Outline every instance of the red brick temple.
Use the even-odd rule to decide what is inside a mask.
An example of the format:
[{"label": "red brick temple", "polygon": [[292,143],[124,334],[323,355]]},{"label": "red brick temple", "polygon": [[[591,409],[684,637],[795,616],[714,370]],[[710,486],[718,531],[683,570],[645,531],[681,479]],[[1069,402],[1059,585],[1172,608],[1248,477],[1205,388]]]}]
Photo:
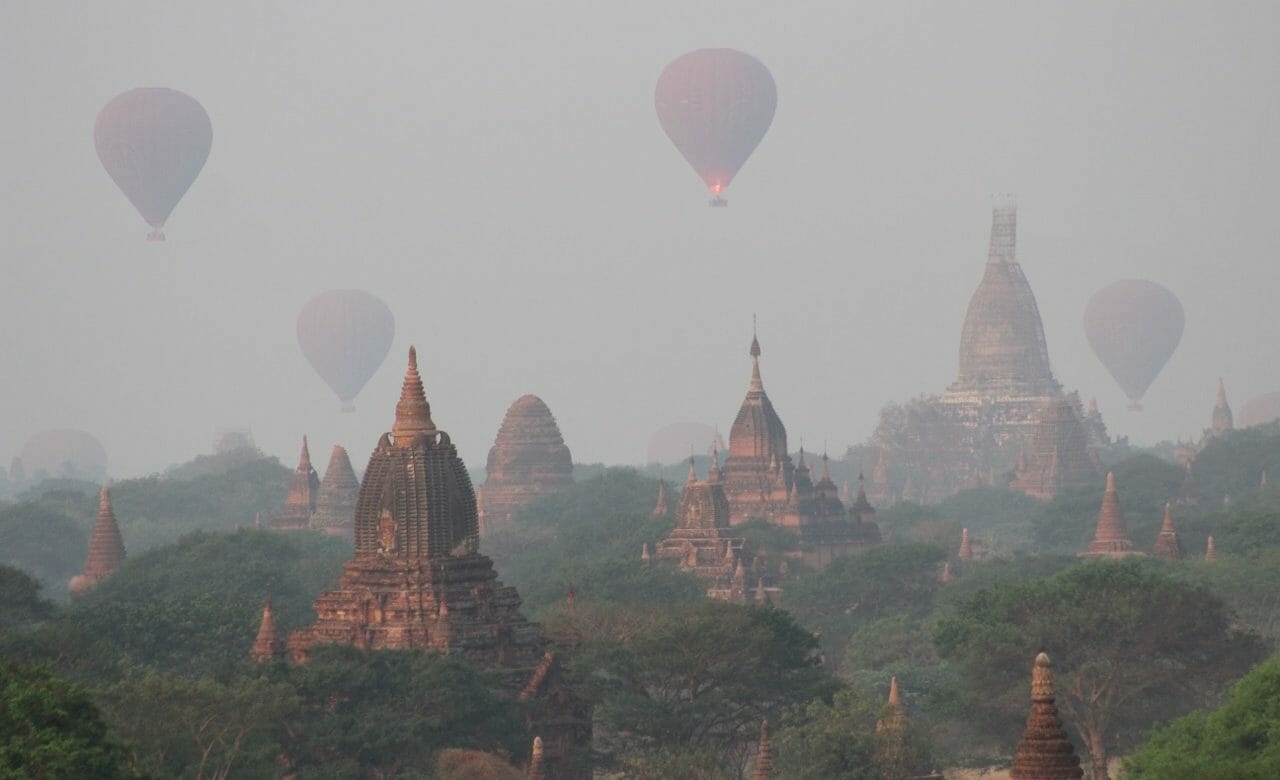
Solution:
[{"label": "red brick temple", "polygon": [[573,485],[571,454],[564,442],[556,421],[546,404],[536,395],[525,395],[514,401],[507,411],[488,456],[485,481],[479,490],[481,527],[483,534],[510,526],[516,511],[537,498],[564,490]]},{"label": "red brick temple", "polygon": [[103,580],[115,572],[125,557],[125,550],[111,501],[109,485],[101,487],[98,511],[92,533],[85,567],[82,573],[72,578],[69,585],[70,597],[77,598],[92,590]]}]

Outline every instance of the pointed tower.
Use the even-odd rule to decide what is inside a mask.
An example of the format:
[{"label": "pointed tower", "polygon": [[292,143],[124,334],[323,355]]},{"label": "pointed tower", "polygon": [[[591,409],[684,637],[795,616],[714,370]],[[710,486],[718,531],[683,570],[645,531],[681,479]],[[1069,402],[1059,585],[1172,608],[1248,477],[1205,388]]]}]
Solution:
[{"label": "pointed tower", "polygon": [[1072,401],[1068,398],[1061,398],[1047,404],[1040,410],[1033,434],[1029,453],[1024,450],[1010,488],[1036,498],[1050,500],[1061,490],[1095,485],[1100,473],[1089,449],[1089,435],[1075,411]]},{"label": "pointed tower", "polygon": [[1184,557],[1184,552],[1173,523],[1171,509],[1171,503],[1166,502],[1162,527],[1157,538],[1153,552],[1154,556],[1171,560],[1177,560]]},{"label": "pointed tower", "polygon": [[526,394],[515,400],[507,410],[488,455],[485,481],[480,489],[483,499],[482,531],[486,533],[510,526],[517,511],[537,498],[566,490],[573,485],[572,456],[564,441],[556,419],[544,401],[535,395]]},{"label": "pointed tower", "polygon": [[[761,351],[757,336],[753,335],[750,351],[752,370],[747,392],[731,428],[729,438],[729,454],[722,468],[722,478],[731,508],[731,523],[736,525],[754,518],[763,518],[772,521],[784,512],[783,503],[791,483],[794,469],[787,448],[786,430],[763,387],[759,362]],[[773,463],[777,470],[769,468]]]},{"label": "pointed tower", "polygon": [[905,709],[901,697],[896,676],[891,677],[886,707],[887,711],[885,716],[876,722],[876,733],[882,735],[888,732],[898,730],[903,725],[905,718]]},{"label": "pointed tower", "polygon": [[259,630],[250,652],[252,658],[258,663],[264,663],[283,656],[285,651],[285,644],[279,636],[274,619],[271,599],[268,595],[265,600]]},{"label": "pointed tower", "polygon": [[939,576],[939,582],[944,585],[950,583],[952,579],[952,575],[950,563],[949,561],[943,563],[943,567]]},{"label": "pointed tower", "polygon": [[1052,396],[1061,393],[1061,388],[1051,371],[1041,318],[1035,297],[1016,257],[1016,205],[994,208],[988,259],[983,277],[970,301],[961,334],[958,380],[948,389],[948,394],[984,394],[988,396]]},{"label": "pointed tower", "polygon": [[304,436],[298,465],[293,475],[285,505],[280,514],[271,521],[270,526],[275,529],[290,530],[305,529],[309,527],[316,508],[320,484],[318,474],[312,465],[306,436]]},{"label": "pointed tower", "polygon": [[1212,415],[1210,431],[1209,436],[1218,436],[1233,429],[1233,415],[1227,400],[1223,380],[1219,378],[1216,400]]},{"label": "pointed tower", "polygon": [[958,554],[959,561],[968,562],[973,560],[973,553],[970,540],[968,528],[963,528],[961,538]]},{"label": "pointed tower", "polygon": [[857,523],[875,523],[876,510],[869,501],[866,493],[863,474],[859,472],[858,479],[858,489],[857,494],[849,509],[851,519]]},{"label": "pointed tower", "polygon": [[658,485],[658,494],[656,504],[651,514],[654,516],[666,516],[670,511],[669,503],[666,490],[665,480],[659,478]]},{"label": "pointed tower", "polygon": [[340,445],[334,445],[328,465],[319,487],[315,511],[310,526],[330,535],[352,538],[354,533],[354,519],[359,490],[359,485],[346,450]]},{"label": "pointed tower", "polygon": [[752,780],[768,780],[772,777],[773,763],[773,756],[769,733],[769,725],[767,719],[762,721],[759,741],[754,770],[752,776]]},{"label": "pointed tower", "polygon": [[304,662],[312,645],[341,644],[366,649],[421,649],[461,655],[480,667],[507,671],[533,670],[542,654],[540,632],[519,611],[521,601],[515,589],[500,584],[490,559],[478,553],[478,523],[475,495],[466,468],[448,434],[434,424],[418,370],[415,350],[409,349],[409,362],[391,431],[382,435],[371,455],[358,496],[355,518],[355,555],[345,566],[336,590],[320,594],[315,603],[316,622],[291,634],[288,646],[294,662]]},{"label": "pointed tower", "polygon": [[1127,534],[1120,506],[1113,473],[1108,473],[1106,487],[1097,519],[1095,537],[1082,557],[1097,557],[1120,558],[1132,555],[1141,555],[1134,547]]},{"label": "pointed tower", "polygon": [[543,743],[541,737],[535,737],[533,741],[531,756],[527,773],[527,780],[546,780],[545,770],[543,765],[544,759],[544,752]]},{"label": "pointed tower", "polygon": [[88,554],[83,572],[72,579],[69,586],[70,597],[76,598],[90,591],[100,582],[115,572],[125,557],[125,551],[122,539],[112,505],[109,485],[104,485],[100,491],[99,507],[91,537]]},{"label": "pointed tower", "polygon": [[1206,563],[1213,563],[1216,559],[1216,554],[1213,536],[1211,534],[1207,539],[1205,556],[1204,559]]},{"label": "pointed tower", "polygon": [[722,478],[722,472],[719,458],[718,447],[713,445],[709,469],[708,481],[713,482],[720,482]]},{"label": "pointed tower", "polygon": [[1032,674],[1031,706],[1023,736],[1017,746],[1010,775],[1011,780],[1069,780],[1083,777],[1083,770],[1063,727],[1055,705],[1055,694],[1050,659],[1043,651],[1036,657]]}]

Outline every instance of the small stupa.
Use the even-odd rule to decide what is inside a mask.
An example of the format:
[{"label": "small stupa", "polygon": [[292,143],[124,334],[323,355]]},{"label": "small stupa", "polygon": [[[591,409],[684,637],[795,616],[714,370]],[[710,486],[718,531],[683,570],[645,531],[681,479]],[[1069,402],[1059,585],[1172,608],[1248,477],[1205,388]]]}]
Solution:
[{"label": "small stupa", "polygon": [[669,503],[666,490],[665,480],[659,478],[657,501],[651,515],[658,516],[666,516],[670,511]]},{"label": "small stupa", "polygon": [[320,484],[314,513],[311,520],[311,527],[330,535],[352,538],[354,534],[354,520],[360,485],[356,477],[347,452],[341,445],[335,445],[323,478]]},{"label": "small stupa", "polygon": [[292,477],[285,505],[280,514],[271,520],[270,527],[281,530],[295,530],[309,528],[315,510],[320,484],[319,476],[312,465],[306,436],[304,436],[298,465]]},{"label": "small stupa", "polygon": [[1108,473],[1106,487],[1098,516],[1094,539],[1081,557],[1092,558],[1118,558],[1143,554],[1136,550],[1128,536],[1120,506],[1113,473]]},{"label": "small stupa", "polygon": [[752,780],[768,780],[772,776],[773,764],[773,755],[769,733],[769,725],[767,719],[762,721],[759,741]]},{"label": "small stupa", "polygon": [[1184,551],[1173,524],[1171,507],[1171,503],[1166,503],[1162,527],[1157,538],[1153,551],[1154,556],[1171,560],[1177,560],[1184,557]]},{"label": "small stupa", "polygon": [[1042,652],[1037,655],[1032,672],[1031,707],[1022,738],[1017,746],[1010,775],[1011,780],[1065,780],[1084,777],[1080,761],[1067,737],[1056,708],[1051,663],[1048,655]]},{"label": "small stupa", "polygon": [[973,553],[968,528],[963,528],[961,538],[958,554],[959,561],[968,562],[973,560]]},{"label": "small stupa", "polygon": [[76,598],[90,591],[106,578],[116,571],[126,555],[122,539],[112,505],[109,485],[105,485],[101,488],[98,511],[91,537],[88,555],[83,573],[72,578],[69,585],[69,593],[72,598]]},{"label": "small stupa", "polygon": [[267,662],[284,656],[285,650],[285,643],[280,637],[274,620],[271,597],[267,596],[264,603],[261,621],[258,633],[250,652],[252,658],[259,663]]}]

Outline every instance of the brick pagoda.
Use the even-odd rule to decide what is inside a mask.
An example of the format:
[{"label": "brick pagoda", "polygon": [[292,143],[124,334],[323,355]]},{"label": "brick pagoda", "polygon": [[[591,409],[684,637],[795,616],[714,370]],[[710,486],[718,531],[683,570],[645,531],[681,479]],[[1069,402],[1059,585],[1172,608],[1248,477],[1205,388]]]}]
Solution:
[{"label": "brick pagoda", "polygon": [[536,498],[564,490],[573,484],[571,453],[564,442],[556,421],[546,404],[536,395],[525,395],[514,401],[507,411],[488,456],[485,481],[479,491],[481,506],[481,529],[484,534],[509,526],[516,511]]},{"label": "brick pagoda", "polygon": [[125,550],[112,505],[109,486],[104,485],[101,489],[98,510],[91,538],[85,567],[82,573],[72,578],[69,585],[70,597],[76,598],[85,594],[94,588],[103,580],[115,572],[125,557]]}]

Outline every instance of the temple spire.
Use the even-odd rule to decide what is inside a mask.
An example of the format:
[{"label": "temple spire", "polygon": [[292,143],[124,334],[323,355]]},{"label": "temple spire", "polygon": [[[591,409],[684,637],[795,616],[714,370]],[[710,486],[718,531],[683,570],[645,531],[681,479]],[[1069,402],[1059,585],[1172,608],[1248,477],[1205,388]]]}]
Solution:
[{"label": "temple spire", "polygon": [[722,475],[718,452],[718,446],[713,445],[708,480],[710,482],[720,482]]},{"label": "temple spire", "polygon": [[1204,559],[1206,563],[1212,563],[1216,558],[1216,554],[1213,535],[1207,537],[1205,558]]},{"label": "temple spire", "polygon": [[761,350],[755,330],[755,321],[753,316],[753,337],[749,351],[752,361],[752,374],[749,387],[749,392],[763,392],[763,388],[758,361],[761,354]]},{"label": "temple spire", "polygon": [[1234,428],[1232,411],[1227,401],[1224,383],[1221,377],[1219,379],[1216,399],[1211,421],[1211,432],[1215,435],[1224,433]]},{"label": "temple spire", "polygon": [[411,346],[409,350],[408,365],[402,386],[401,396],[396,406],[396,416],[391,433],[396,446],[401,447],[409,447],[418,434],[433,434],[437,431],[430,415],[430,407],[426,399],[422,380],[418,371],[416,349]]},{"label": "temple spire", "polygon": [[1171,508],[1171,503],[1166,502],[1162,527],[1157,538],[1153,552],[1154,556],[1172,560],[1182,559],[1184,553],[1173,523]]},{"label": "temple spire", "polygon": [[990,238],[988,264],[999,264],[1016,263],[1016,205],[1010,202],[996,207],[993,211],[993,218]]},{"label": "temple spire", "polygon": [[298,471],[309,471],[312,467],[307,435],[304,434],[300,456]]},{"label": "temple spire", "polygon": [[251,648],[251,656],[258,663],[268,662],[283,655],[285,650],[285,643],[280,639],[274,619],[271,598],[267,595],[264,604],[260,626],[256,639]]},{"label": "temple spire", "polygon": [[829,459],[825,448],[822,457],[822,480],[829,482],[831,481],[829,470]]},{"label": "temple spire", "polygon": [[1032,702],[1023,736],[1017,746],[1010,775],[1011,780],[1067,780],[1083,777],[1083,770],[1059,718],[1055,704],[1055,694],[1050,659],[1044,652],[1038,654],[1033,667],[1031,693]]},{"label": "temple spire", "polygon": [[689,469],[687,478],[687,482],[691,484],[697,481],[697,476],[695,466],[695,458],[691,455],[689,462]]},{"label": "temple spire", "polygon": [[1113,473],[1109,472],[1107,476],[1106,488],[1098,515],[1094,539],[1090,544],[1085,556],[1102,557],[1123,557],[1134,553],[1133,545],[1128,536],[1120,506],[1118,494]]},{"label": "temple spire", "polygon": [[659,478],[658,487],[658,494],[656,503],[652,513],[655,516],[666,516],[669,512],[669,504],[665,484],[665,480]]},{"label": "temple spire", "polygon": [[973,555],[968,528],[963,527],[958,555],[959,560],[964,561],[972,561]]},{"label": "temple spire", "polygon": [[752,780],[769,780],[772,774],[773,764],[773,757],[769,733],[769,726],[767,719],[761,722],[760,736],[756,758],[755,767],[752,776]]}]

